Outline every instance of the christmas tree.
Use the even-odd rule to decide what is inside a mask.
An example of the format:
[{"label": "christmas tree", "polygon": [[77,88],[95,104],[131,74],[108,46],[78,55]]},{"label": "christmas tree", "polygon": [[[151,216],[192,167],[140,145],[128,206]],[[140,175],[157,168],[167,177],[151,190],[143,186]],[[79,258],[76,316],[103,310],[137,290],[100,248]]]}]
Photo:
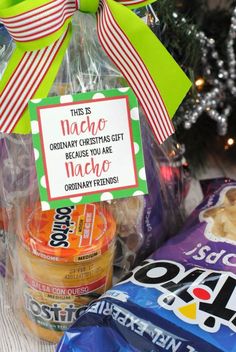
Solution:
[{"label": "christmas tree", "polygon": [[151,8],[149,5],[149,22],[154,31],[192,80],[193,86],[187,97],[175,116],[174,121],[179,141],[185,145],[187,157],[193,170],[196,171],[200,166],[204,166],[209,158],[218,158],[229,159],[234,156],[236,145],[235,104],[236,88],[236,62],[234,49],[236,33],[236,13],[235,2],[227,1],[222,2],[197,0],[192,1],[178,0],[165,0],[156,2]]}]

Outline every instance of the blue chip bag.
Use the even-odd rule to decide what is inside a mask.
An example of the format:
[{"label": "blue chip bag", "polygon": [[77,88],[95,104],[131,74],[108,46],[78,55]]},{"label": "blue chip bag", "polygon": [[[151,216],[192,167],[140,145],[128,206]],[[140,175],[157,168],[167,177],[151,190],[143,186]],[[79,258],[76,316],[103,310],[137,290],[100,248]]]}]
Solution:
[{"label": "blue chip bag", "polygon": [[212,194],[193,212],[185,226],[178,236],[170,240],[150,257],[137,267],[133,271],[98,300],[78,311],[78,320],[65,334],[58,346],[57,352],[91,352],[95,351],[108,352],[205,352],[236,352],[236,346],[236,230],[236,183],[231,183],[223,186],[216,192]]}]

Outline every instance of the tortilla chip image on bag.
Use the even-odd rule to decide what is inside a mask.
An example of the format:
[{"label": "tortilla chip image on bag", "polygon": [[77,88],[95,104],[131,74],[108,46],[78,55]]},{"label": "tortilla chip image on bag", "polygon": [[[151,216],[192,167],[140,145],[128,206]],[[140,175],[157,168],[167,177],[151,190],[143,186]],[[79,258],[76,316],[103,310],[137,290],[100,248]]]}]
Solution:
[{"label": "tortilla chip image on bag", "polygon": [[185,226],[176,237],[172,238],[148,259],[144,261],[115,286],[104,294],[100,299],[95,301],[88,306],[81,308],[77,322],[65,333],[58,347],[56,352],[83,352],[98,351],[121,352],[125,351],[132,352],[232,352],[236,351],[236,224],[236,183],[227,183],[203,201],[190,216]]}]

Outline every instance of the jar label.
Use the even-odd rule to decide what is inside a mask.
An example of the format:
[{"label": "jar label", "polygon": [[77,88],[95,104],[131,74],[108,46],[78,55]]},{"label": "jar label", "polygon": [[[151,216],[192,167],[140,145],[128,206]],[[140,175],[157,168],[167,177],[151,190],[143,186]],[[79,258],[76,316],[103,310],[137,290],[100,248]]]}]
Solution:
[{"label": "jar label", "polygon": [[31,288],[38,291],[57,295],[66,296],[70,295],[71,296],[78,296],[90,293],[91,292],[100,288],[105,285],[106,281],[106,277],[104,277],[98,280],[91,283],[85,285],[69,287],[61,286],[49,285],[45,283],[40,282],[32,278],[27,274],[24,274],[24,280],[27,285]]},{"label": "jar label", "polygon": [[82,305],[88,304],[91,300],[96,299],[101,295],[95,291],[99,290],[100,292],[105,291],[105,287],[107,278],[103,277],[93,282],[79,286],[74,286],[68,287],[51,285],[35,280],[26,273],[24,273],[24,280],[25,284],[24,289],[24,307],[29,318],[37,324],[44,328],[57,331],[65,331],[77,318],[77,314]]}]

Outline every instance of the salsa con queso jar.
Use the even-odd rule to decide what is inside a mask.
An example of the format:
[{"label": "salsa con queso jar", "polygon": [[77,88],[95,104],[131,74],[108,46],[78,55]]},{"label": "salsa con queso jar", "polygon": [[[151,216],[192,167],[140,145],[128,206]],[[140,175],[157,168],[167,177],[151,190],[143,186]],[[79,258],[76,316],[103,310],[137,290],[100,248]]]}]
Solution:
[{"label": "salsa con queso jar", "polygon": [[115,222],[110,213],[100,203],[94,204],[71,206],[43,212],[39,208],[29,211],[26,217],[26,224],[24,232],[21,236],[21,240],[18,246],[22,298],[21,299],[21,318],[26,326],[37,336],[48,341],[57,342],[65,330],[76,320],[78,308],[97,298],[112,285],[112,271],[115,242],[115,233],[116,229]]}]

